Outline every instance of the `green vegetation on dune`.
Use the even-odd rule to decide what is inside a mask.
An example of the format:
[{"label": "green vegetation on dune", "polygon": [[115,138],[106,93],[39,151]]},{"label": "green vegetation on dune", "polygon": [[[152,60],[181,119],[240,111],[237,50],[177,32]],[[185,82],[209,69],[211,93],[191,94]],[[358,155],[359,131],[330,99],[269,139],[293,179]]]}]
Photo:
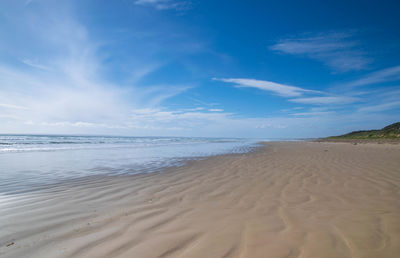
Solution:
[{"label": "green vegetation on dune", "polygon": [[400,139],[400,122],[398,122],[387,126],[379,130],[370,130],[358,131],[350,132],[350,133],[338,136],[327,137],[326,139]]}]

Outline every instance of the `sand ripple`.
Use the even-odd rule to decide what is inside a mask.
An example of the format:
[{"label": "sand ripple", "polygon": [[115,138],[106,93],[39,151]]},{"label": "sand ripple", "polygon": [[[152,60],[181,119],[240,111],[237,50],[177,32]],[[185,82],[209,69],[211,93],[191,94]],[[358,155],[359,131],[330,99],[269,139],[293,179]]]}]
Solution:
[{"label": "sand ripple", "polygon": [[399,257],[400,251],[400,145],[376,144],[354,145],[346,143],[270,143],[254,153],[220,156],[201,161],[194,161],[184,167],[170,169],[162,173],[129,176],[97,178],[58,186],[24,196],[5,199],[0,202],[0,257],[223,257],[390,257]]}]

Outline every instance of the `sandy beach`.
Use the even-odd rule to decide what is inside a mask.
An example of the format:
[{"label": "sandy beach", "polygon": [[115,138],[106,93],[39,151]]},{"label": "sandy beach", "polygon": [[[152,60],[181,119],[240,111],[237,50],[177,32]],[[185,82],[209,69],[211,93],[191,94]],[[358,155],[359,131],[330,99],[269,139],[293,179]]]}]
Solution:
[{"label": "sandy beach", "polygon": [[248,257],[252,258],[263,257],[363,257],[399,257],[400,251],[400,145],[386,144],[364,144],[313,142],[271,142],[251,153],[215,156],[204,160],[191,161],[187,165],[156,173],[127,176],[89,178],[85,180],[57,185],[49,189],[0,199],[0,257],[6,257],[198,257],[206,258]]}]

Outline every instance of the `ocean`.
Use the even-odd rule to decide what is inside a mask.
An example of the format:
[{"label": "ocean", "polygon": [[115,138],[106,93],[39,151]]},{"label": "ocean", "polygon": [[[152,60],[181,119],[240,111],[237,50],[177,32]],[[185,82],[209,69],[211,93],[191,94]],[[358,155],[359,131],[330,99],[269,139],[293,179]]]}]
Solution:
[{"label": "ocean", "polygon": [[257,146],[257,140],[230,138],[200,138],[178,137],[127,137],[105,136],[77,136],[55,135],[0,135],[0,194],[7,195],[22,193],[39,189],[72,179],[77,179],[91,176],[104,175],[108,176],[143,173],[149,173],[160,170],[165,167],[180,166],[190,159],[199,159],[214,155],[233,153],[245,153]]}]

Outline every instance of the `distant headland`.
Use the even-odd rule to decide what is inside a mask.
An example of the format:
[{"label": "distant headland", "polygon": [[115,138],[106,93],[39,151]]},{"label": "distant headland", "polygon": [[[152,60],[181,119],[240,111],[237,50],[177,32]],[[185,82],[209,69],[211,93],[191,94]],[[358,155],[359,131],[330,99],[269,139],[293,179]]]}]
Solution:
[{"label": "distant headland", "polygon": [[378,130],[368,130],[354,131],[343,135],[327,137],[320,140],[327,141],[359,141],[357,140],[364,141],[371,141],[375,142],[378,141],[400,142],[400,122],[396,122]]}]

